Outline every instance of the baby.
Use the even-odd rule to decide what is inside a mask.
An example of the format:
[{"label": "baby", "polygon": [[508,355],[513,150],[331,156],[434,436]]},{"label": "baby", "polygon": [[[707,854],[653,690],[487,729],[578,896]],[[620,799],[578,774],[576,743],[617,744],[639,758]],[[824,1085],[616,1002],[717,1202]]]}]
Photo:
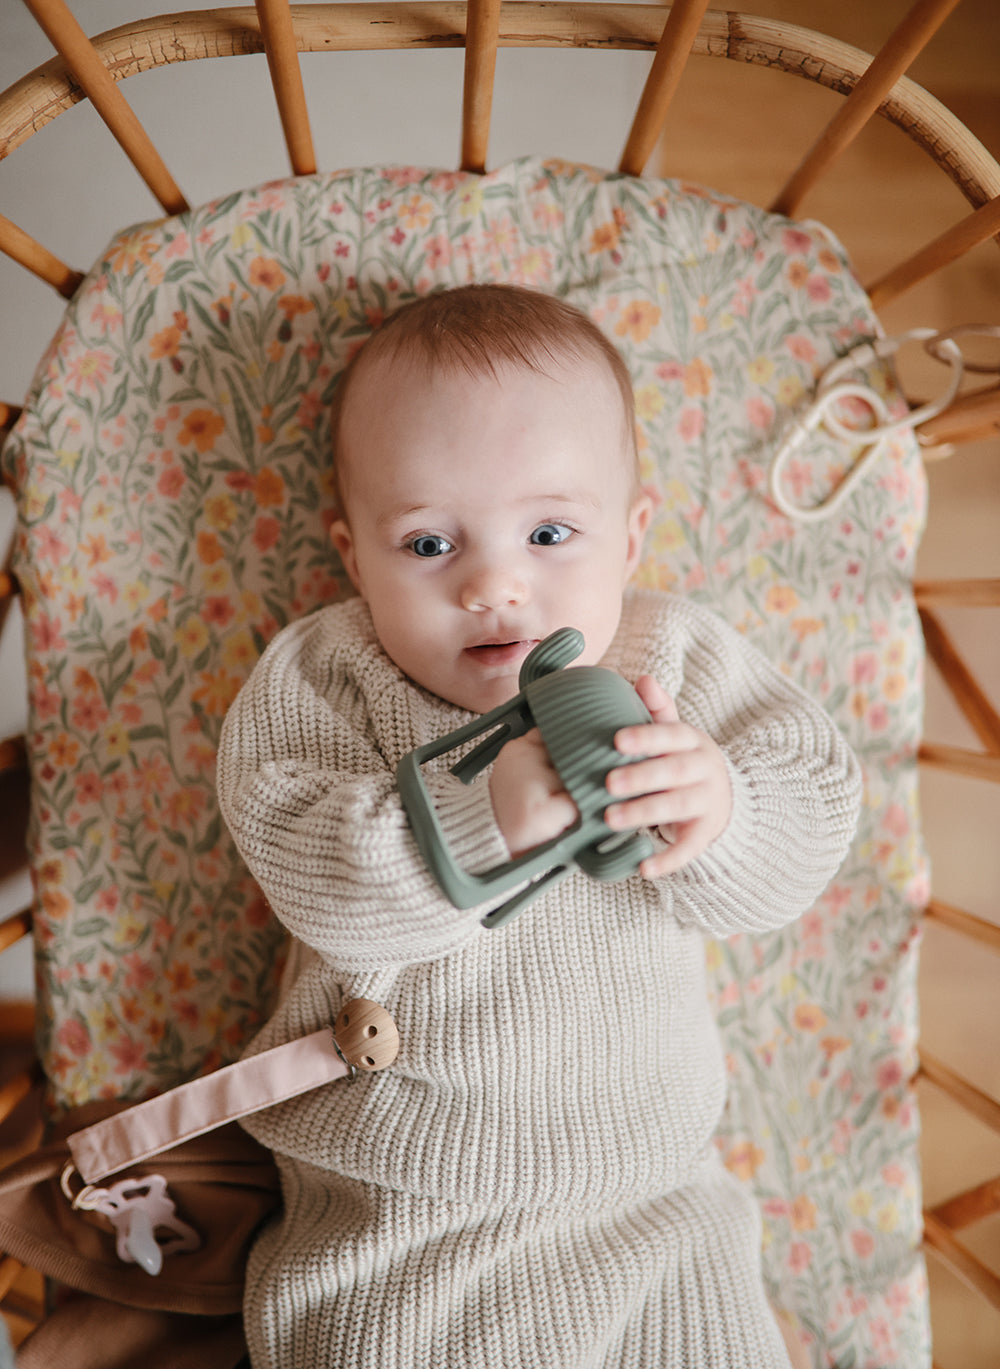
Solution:
[{"label": "baby", "polygon": [[[841,863],[855,825],[860,786],[857,762],[825,714],[715,615],[677,597],[629,588],[652,507],[638,485],[631,382],[620,355],[585,315],[546,295],[507,286],[464,286],[403,307],[366,342],[339,383],[333,419],[339,514],[330,536],[359,595],[289,626],[269,646],[227,717],[219,757],[220,804],[241,853],[296,943],[295,972],[255,1051],[317,1030],[352,996],[378,1000],[394,1015],[403,1045],[392,1070],[297,1098],[248,1120],[248,1129],[274,1152],[282,1175],[284,1214],[259,1237],[248,1268],[245,1326],[255,1369],[473,1369],[625,1369],[785,1369],[790,1358],[762,1290],[759,1219],[748,1195],[723,1169],[711,1142],[724,1100],[725,1068],[705,989],[703,936],[776,929],[808,909]],[[634,683],[653,720],[615,736],[626,763],[608,777],[608,825],[651,830],[656,848],[633,877],[610,885],[575,872],[498,931],[480,926],[487,907],[455,910],[419,859],[393,779],[401,757],[514,696],[523,659],[542,638],[565,625],[581,629],[587,645],[578,663],[604,663]],[[468,869],[486,869],[559,833],[576,818],[536,732],[506,744],[491,770],[465,786],[447,771],[450,754],[425,775],[452,849]]]}]

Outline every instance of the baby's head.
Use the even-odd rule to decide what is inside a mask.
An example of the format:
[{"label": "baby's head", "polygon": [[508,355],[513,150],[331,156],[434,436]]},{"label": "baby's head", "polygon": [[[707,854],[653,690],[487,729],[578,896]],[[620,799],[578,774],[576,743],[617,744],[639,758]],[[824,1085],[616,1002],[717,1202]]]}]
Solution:
[{"label": "baby's head", "polygon": [[516,694],[520,664],[537,641],[561,626],[576,626],[587,640],[582,662],[600,661],[617,630],[623,589],[638,560],[651,506],[638,487],[632,383],[620,355],[587,316],[553,297],[511,286],[476,285],[430,295],[404,307],[370,337],[339,383],[333,417],[335,468],[340,514],[330,533],[354,585],[368,603],[380,640],[390,658],[417,683],[450,702],[481,713]]}]

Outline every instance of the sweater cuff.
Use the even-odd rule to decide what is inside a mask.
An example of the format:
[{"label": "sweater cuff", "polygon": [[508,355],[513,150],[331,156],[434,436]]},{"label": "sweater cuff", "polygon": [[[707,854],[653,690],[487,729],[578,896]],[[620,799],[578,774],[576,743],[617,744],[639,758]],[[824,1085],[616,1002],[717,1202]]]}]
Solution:
[{"label": "sweater cuff", "polygon": [[734,767],[728,756],[723,753],[732,791],[732,808],[727,825],[702,854],[678,873],[682,881],[686,876],[697,882],[708,882],[715,884],[724,879],[732,879],[733,872],[747,868],[755,832],[755,803],[749,779]]},{"label": "sweater cuff", "polygon": [[428,787],[450,850],[459,866],[470,874],[479,874],[510,860],[510,854],[496,821],[488,780],[482,775],[468,785],[448,774],[428,778]]}]

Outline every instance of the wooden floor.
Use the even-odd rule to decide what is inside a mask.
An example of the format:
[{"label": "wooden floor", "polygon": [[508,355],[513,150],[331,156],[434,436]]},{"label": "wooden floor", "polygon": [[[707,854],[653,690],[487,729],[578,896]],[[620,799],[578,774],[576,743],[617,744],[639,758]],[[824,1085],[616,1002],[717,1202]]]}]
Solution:
[{"label": "wooden floor", "polygon": [[[661,173],[692,178],[767,206],[838,104],[838,97],[780,72],[741,70],[733,63],[701,58],[697,90],[682,83],[659,158]],[[923,246],[968,211],[965,202],[897,128],[871,126],[824,183],[803,202],[799,215],[826,222],[849,248],[861,281],[873,281],[891,263]],[[921,992],[923,1044],[996,1099],[1000,1099],[1000,956],[931,925],[924,943]],[[924,772],[922,805],[937,897],[1000,923],[1000,795],[998,787]],[[1000,576],[1000,439],[974,445],[929,468],[931,510],[919,562],[919,575]],[[996,0],[962,0],[909,73],[958,115],[996,157],[1000,158],[1000,6]],[[963,1115],[936,1090],[922,1082],[925,1206],[930,1206],[1000,1174],[1000,1137]],[[927,286],[916,288],[882,314],[890,334],[915,326],[1000,322],[1000,249],[989,242]],[[931,1256],[929,1260],[936,1361],[943,1369],[995,1369],[1000,1362],[1000,1314],[994,1314]],[[746,9],[824,31],[873,52],[910,7],[910,0],[846,3],[842,0],[757,0]],[[1000,706],[1000,610],[956,610],[946,624],[993,700]],[[927,736],[934,740],[976,747],[974,738],[932,671],[928,684]],[[913,347],[901,355],[901,374],[910,394],[927,396],[940,385],[942,370]],[[1000,1276],[1000,1217],[1000,1212],[962,1233],[964,1241]],[[739,146],[757,145],[753,158],[736,152],[728,131],[734,108],[745,125]],[[745,98],[748,78],[760,88],[757,102]],[[1000,342],[988,354],[1000,363]]]}]

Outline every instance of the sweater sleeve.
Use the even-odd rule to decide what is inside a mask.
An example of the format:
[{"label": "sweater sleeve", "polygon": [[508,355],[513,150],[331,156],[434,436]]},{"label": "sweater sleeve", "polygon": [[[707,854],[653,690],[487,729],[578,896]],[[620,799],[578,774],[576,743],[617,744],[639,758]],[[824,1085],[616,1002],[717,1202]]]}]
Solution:
[{"label": "sweater sleeve", "polygon": [[846,854],[857,824],[861,795],[861,771],[853,752],[826,712],[723,620],[689,602],[673,600],[661,682],[674,696],[680,718],[710,735],[725,755],[733,791],[733,810],[726,829],[701,856],[668,878],[675,913],[681,921],[697,924],[715,935],[764,931],[781,927],[806,912],[836,873]]},{"label": "sweater sleeve", "polygon": [[[443,895],[419,856],[395,784],[395,767],[356,688],[334,684],[317,615],[283,631],[267,649],[227,715],[220,742],[217,779],[221,811],[241,855],[282,923],[338,970],[355,974],[440,958],[479,933],[483,907],[457,911]],[[487,783],[465,785],[446,772],[426,776],[429,789],[458,860],[468,869],[482,869],[507,858],[495,821]]]}]

